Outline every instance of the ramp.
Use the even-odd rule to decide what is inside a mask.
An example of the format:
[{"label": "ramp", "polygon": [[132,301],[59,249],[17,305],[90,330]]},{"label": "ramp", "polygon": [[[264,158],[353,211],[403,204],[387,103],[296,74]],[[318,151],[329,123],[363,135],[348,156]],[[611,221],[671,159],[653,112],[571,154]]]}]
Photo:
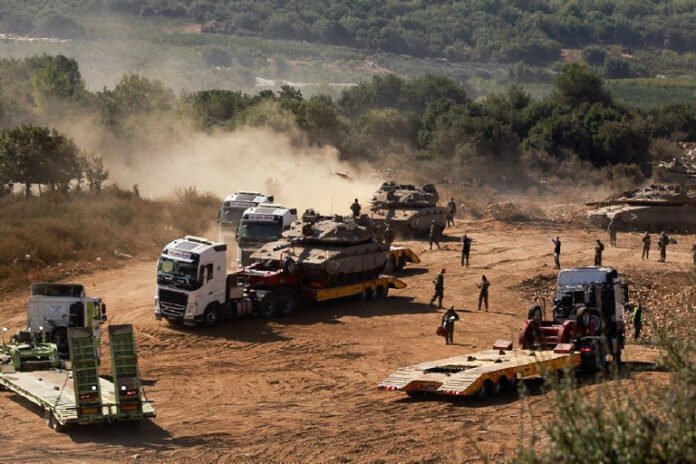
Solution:
[{"label": "ramp", "polygon": [[98,364],[97,347],[91,328],[69,328],[68,335],[74,394],[74,399],[77,411],[78,422],[99,422],[104,420],[101,393],[100,379],[98,373]]}]

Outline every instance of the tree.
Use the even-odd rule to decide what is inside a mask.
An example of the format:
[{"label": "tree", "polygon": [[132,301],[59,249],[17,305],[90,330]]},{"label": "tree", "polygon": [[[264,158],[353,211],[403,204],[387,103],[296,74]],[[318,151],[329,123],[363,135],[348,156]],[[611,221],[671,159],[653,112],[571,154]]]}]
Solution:
[{"label": "tree", "polygon": [[92,190],[96,193],[100,193],[102,188],[103,182],[107,180],[109,176],[109,171],[104,168],[103,160],[102,157],[95,156],[90,158],[85,158],[85,175],[91,190]]},{"label": "tree", "polygon": [[563,66],[557,79],[554,84],[554,94],[561,102],[569,105],[572,107],[584,102],[589,103],[600,103],[608,105],[613,104],[610,95],[604,90],[602,78],[587,66],[575,63],[568,63]]},{"label": "tree", "polygon": [[25,196],[30,197],[32,184],[47,185],[52,189],[59,185],[67,186],[71,180],[78,178],[81,174],[81,164],[77,147],[71,140],[54,130],[46,128],[27,125],[5,130],[0,134],[0,177],[6,181],[20,183],[25,185]]}]

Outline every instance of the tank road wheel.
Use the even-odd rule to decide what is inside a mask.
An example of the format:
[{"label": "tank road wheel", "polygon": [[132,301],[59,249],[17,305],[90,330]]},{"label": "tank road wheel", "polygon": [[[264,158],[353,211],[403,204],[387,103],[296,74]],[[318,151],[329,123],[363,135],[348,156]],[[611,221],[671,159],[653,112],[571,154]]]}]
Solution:
[{"label": "tank road wheel", "polygon": [[295,293],[289,291],[283,293],[279,295],[278,300],[278,311],[281,316],[290,316],[296,312],[298,303],[298,299]]},{"label": "tank road wheel", "polygon": [[220,317],[220,312],[219,308],[217,304],[209,304],[204,313],[204,325],[207,327],[212,327],[218,324]]},{"label": "tank road wheel", "polygon": [[258,312],[260,316],[266,319],[271,319],[277,316],[278,309],[278,305],[276,297],[273,293],[267,293],[259,302],[258,308]]}]

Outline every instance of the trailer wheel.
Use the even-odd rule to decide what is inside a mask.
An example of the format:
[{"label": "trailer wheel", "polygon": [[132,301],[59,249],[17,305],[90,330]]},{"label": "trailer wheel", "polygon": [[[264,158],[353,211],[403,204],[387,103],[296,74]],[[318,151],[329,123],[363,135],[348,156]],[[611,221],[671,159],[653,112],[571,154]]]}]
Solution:
[{"label": "trailer wheel", "polygon": [[398,261],[395,267],[395,271],[399,272],[403,270],[406,264],[406,258],[403,256],[401,256]]},{"label": "trailer wheel", "polygon": [[373,299],[374,299],[375,294],[374,290],[370,287],[366,287],[362,293],[361,294],[361,300],[364,301],[369,301]]},{"label": "trailer wheel", "polygon": [[53,430],[58,433],[62,433],[66,430],[65,429],[64,425],[60,424],[60,423],[54,415],[53,413],[49,413],[48,426]]},{"label": "trailer wheel", "polygon": [[527,318],[529,320],[534,320],[540,323],[542,323],[541,322],[543,318],[543,313],[542,308],[538,305],[533,305],[529,308]]},{"label": "trailer wheel", "polygon": [[276,297],[273,293],[267,293],[259,302],[258,308],[258,312],[261,317],[267,319],[271,319],[277,316],[278,309],[278,305]]},{"label": "trailer wheel", "polygon": [[394,256],[392,255],[387,256],[387,260],[384,268],[384,272],[389,274],[394,272],[396,268],[396,260]]},{"label": "trailer wheel", "polygon": [[376,297],[379,298],[384,298],[388,296],[389,288],[390,287],[384,286],[378,286],[377,288]]},{"label": "trailer wheel", "polygon": [[297,309],[297,296],[292,292],[284,292],[278,296],[278,306],[279,312],[281,316],[289,316],[295,313]]},{"label": "trailer wheel", "polygon": [[207,327],[212,327],[216,325],[219,321],[220,316],[220,312],[218,306],[214,304],[210,304],[206,309],[204,313],[204,325]]},{"label": "trailer wheel", "polygon": [[494,385],[492,381],[490,380],[486,380],[480,389],[475,393],[475,397],[478,399],[483,399],[487,397],[492,393]]}]

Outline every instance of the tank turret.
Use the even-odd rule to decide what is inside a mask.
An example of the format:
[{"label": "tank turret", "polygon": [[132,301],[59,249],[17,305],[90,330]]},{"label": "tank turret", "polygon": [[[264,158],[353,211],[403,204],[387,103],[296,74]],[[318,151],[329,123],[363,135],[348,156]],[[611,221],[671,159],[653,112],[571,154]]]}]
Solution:
[{"label": "tank turret", "polygon": [[437,206],[439,195],[436,188],[433,184],[425,184],[421,189],[412,184],[398,184],[393,181],[383,182],[379,190],[374,194],[371,203],[370,216],[380,227],[384,228],[386,222],[390,222],[395,234],[401,237],[409,237],[427,234],[433,220],[441,230],[445,228],[447,213],[446,208]]}]

